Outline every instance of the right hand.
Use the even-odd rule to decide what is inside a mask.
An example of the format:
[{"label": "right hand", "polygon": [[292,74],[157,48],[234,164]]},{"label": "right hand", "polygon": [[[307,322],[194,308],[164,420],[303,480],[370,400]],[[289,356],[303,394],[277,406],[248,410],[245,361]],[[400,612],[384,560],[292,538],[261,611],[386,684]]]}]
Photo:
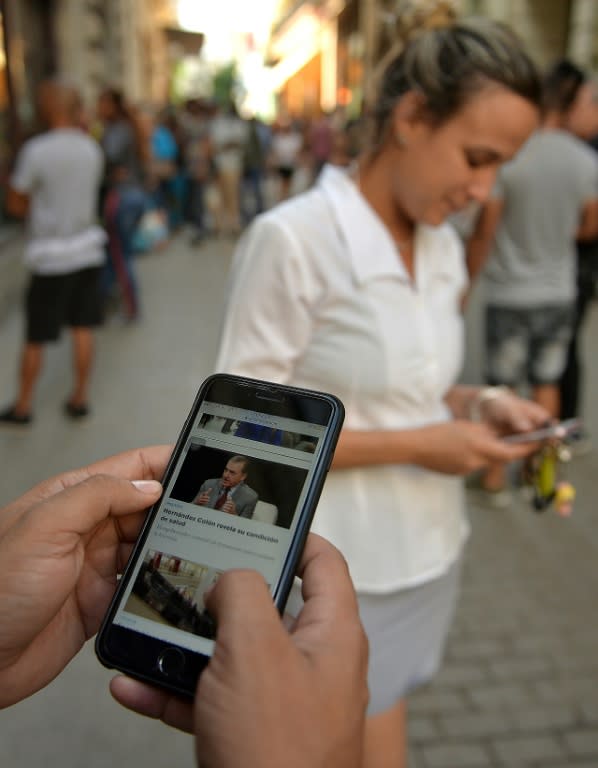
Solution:
[{"label": "right hand", "polygon": [[221,576],[207,600],[207,607],[217,619],[218,629],[214,654],[200,678],[194,710],[172,695],[124,677],[116,677],[111,684],[112,693],[123,705],[181,728],[195,730],[198,764],[203,768],[260,768],[267,764],[292,768],[356,768],[360,766],[367,699],[367,644],[347,566],[339,552],[325,540],[310,533],[300,567],[304,605],[290,634],[284,627],[264,579],[255,571],[230,571]]},{"label": "right hand", "polygon": [[538,449],[538,444],[511,445],[502,440],[487,424],[460,420],[453,420],[444,423],[427,426],[413,432],[413,463],[433,471],[455,475],[466,475],[486,467],[493,463],[507,463],[525,458]]},{"label": "right hand", "polygon": [[210,496],[210,491],[202,491],[198,496],[194,502],[197,505],[204,506],[208,503]]}]

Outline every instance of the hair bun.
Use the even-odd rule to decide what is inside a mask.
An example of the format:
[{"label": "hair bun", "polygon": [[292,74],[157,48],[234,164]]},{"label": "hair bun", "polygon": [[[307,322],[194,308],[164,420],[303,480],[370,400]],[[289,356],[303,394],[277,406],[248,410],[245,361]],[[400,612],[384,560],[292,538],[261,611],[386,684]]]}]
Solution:
[{"label": "hair bun", "polygon": [[412,39],[420,34],[429,30],[450,27],[456,23],[458,15],[454,0],[398,0],[393,14],[395,21],[395,33],[405,46]]}]

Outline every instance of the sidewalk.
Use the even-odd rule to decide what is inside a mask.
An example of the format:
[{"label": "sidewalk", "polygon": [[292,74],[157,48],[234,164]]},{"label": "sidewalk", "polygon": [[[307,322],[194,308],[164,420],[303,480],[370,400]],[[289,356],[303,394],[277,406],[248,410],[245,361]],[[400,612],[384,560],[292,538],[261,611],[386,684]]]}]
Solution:
[{"label": "sidewalk", "polygon": [[0,324],[4,320],[21,298],[26,278],[26,271],[22,263],[24,236],[22,231],[17,225],[0,229]]},{"label": "sidewalk", "polygon": [[[471,507],[472,533],[465,559],[462,594],[444,666],[432,685],[409,699],[411,768],[598,768],[598,516],[595,505],[598,451],[573,462],[570,475],[578,490],[577,508],[571,520],[532,513],[520,499],[508,511]],[[127,448],[175,439],[198,386],[213,367],[232,243],[220,239],[193,250],[179,237],[165,251],[138,260],[144,319],[134,326],[109,325],[98,336],[98,356],[92,392],[93,417],[86,425],[67,422],[61,411],[70,376],[70,349],[67,337],[49,349],[36,403],[35,421],[26,433],[0,432],[0,505],[47,475]],[[1,714],[2,768],[60,766],[64,768],[103,768],[130,764],[153,768],[193,768],[192,738],[122,710],[106,692],[110,673],[99,665],[89,642],[80,655],[47,689]],[[20,337],[20,315],[15,304],[0,325],[0,403],[12,396]],[[598,334],[598,304],[591,309],[585,337],[587,376],[584,415],[591,433],[598,442],[598,361],[592,345]],[[468,376],[480,376],[479,307],[473,304],[469,313]]]}]

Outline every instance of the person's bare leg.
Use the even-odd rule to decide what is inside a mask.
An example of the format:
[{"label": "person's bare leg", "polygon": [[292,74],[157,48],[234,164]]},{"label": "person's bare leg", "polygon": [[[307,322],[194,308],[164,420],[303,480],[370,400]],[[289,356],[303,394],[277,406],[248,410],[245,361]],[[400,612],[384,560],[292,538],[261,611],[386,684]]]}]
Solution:
[{"label": "person's bare leg", "polygon": [[538,385],[533,388],[532,393],[532,397],[533,401],[544,407],[554,418],[558,418],[560,414],[560,394],[558,386],[550,384],[552,385]]},{"label": "person's bare leg", "polygon": [[36,343],[27,342],[22,351],[21,356],[19,378],[19,389],[14,406],[14,410],[17,415],[22,416],[30,414],[32,406],[33,391],[41,370],[43,359],[43,345]]},{"label": "person's bare leg", "polygon": [[482,483],[484,489],[493,492],[502,490],[506,484],[506,471],[504,463],[493,463],[484,471]]},{"label": "person's bare leg", "polygon": [[390,709],[376,715],[368,717],[366,721],[363,759],[362,764],[363,768],[406,768],[407,762],[406,706],[405,701],[400,701]]},{"label": "person's bare leg", "polygon": [[82,406],[87,404],[88,398],[88,394],[89,382],[93,360],[94,346],[94,341],[91,329],[84,327],[75,327],[71,329],[72,336],[73,350],[74,384],[72,393],[69,399],[69,403],[74,406]]}]

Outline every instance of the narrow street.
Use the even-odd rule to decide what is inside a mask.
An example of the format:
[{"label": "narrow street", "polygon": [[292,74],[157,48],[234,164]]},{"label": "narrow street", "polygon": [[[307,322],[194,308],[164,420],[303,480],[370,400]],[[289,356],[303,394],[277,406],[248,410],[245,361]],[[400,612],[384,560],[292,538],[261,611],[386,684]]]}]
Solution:
[{"label": "narrow street", "polygon": [[[598,445],[592,453],[572,461],[570,475],[579,493],[574,517],[565,521],[550,513],[538,517],[518,496],[512,509],[502,510],[471,507],[473,532],[465,563],[463,592],[445,664],[435,683],[410,701],[411,768],[582,768],[598,767],[598,547],[596,496],[598,469]],[[193,249],[181,235],[165,250],[139,259],[143,312],[142,322],[128,327],[114,320],[99,333],[91,418],[85,425],[68,422],[61,411],[70,383],[70,351],[67,337],[48,350],[47,363],[37,392],[34,423],[27,431],[0,431],[1,503],[6,502],[43,477],[140,444],[174,441],[200,382],[212,371],[232,242],[221,239]],[[0,738],[3,768],[54,766],[84,768],[131,765],[149,768],[194,766],[191,738],[127,712],[111,700],[106,687],[112,673],[99,666],[90,643],[68,669],[45,690],[0,715]],[[13,395],[21,334],[21,309],[14,299],[11,310],[4,307],[0,322],[0,403],[8,402]],[[585,415],[589,430],[598,442],[598,360],[589,347],[598,334],[598,307],[593,306],[585,336],[588,362]],[[475,297],[468,316],[469,354],[465,377],[471,382],[480,375],[479,298]]]}]

